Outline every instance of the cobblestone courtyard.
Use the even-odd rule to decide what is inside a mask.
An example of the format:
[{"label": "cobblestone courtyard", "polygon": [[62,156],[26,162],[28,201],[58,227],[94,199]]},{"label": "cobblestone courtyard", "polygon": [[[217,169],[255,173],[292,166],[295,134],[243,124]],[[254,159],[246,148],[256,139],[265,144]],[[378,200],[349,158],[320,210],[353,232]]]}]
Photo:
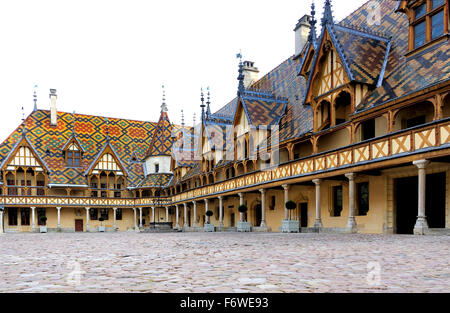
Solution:
[{"label": "cobblestone courtyard", "polygon": [[185,233],[153,234],[119,233],[110,234],[89,233],[73,234],[9,234],[0,236],[0,253],[2,261],[0,267],[0,292],[228,292],[450,292],[450,237],[431,237],[323,234],[289,234]]}]

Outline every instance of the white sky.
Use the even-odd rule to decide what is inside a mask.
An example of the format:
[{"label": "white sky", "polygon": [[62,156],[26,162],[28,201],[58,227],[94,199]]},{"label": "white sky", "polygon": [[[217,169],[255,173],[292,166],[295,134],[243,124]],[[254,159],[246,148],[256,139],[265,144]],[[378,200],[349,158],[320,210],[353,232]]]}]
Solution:
[{"label": "white sky", "polygon": [[[310,13],[311,0],[190,0],[166,0],[162,1],[136,0],[16,0],[0,2],[0,141],[4,140],[21,122],[23,105],[27,116],[33,108],[33,86],[38,85],[38,109],[49,109],[49,88],[56,88],[58,93],[57,110],[62,111],[152,121],[158,121],[161,102],[161,85],[165,83],[170,120],[178,125],[181,120],[180,110],[184,108],[186,123],[192,124],[192,116],[196,111],[198,121],[200,99],[200,87],[210,86],[212,95],[212,112],[217,110],[236,96],[238,63],[236,55],[241,49],[244,59],[254,61],[262,76],[294,54],[294,27],[300,17]],[[362,5],[367,0],[333,0],[335,21],[339,21]],[[316,0],[317,20],[321,19],[324,0]]]}]

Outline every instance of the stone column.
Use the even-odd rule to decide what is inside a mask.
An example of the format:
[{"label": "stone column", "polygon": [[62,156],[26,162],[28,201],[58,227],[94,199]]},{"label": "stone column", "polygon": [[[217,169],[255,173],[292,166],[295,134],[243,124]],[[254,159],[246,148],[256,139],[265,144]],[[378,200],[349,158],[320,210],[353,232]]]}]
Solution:
[{"label": "stone column", "polygon": [[139,208],[139,227],[142,228],[143,226],[143,222],[142,224],[143,220],[142,213],[143,208],[141,208],[143,207]]},{"label": "stone column", "polygon": [[89,213],[90,208],[88,207],[84,208],[86,209],[86,232],[89,232],[89,222],[90,218]]},{"label": "stone column", "polygon": [[192,201],[193,205],[193,216],[194,214],[193,219],[194,219],[193,226],[195,229],[197,226],[197,221],[196,223],[197,217],[197,208],[196,201]]},{"label": "stone column", "polygon": [[205,205],[205,211],[206,219],[206,223],[210,223],[210,217],[206,215],[206,211],[207,213],[209,209],[209,201],[208,199],[204,199]]},{"label": "stone column", "polygon": [[3,224],[4,216],[4,209],[0,209],[0,234],[4,234],[4,228]]},{"label": "stone column", "polygon": [[155,216],[155,207],[152,207],[152,222],[155,223],[156,223]]},{"label": "stone column", "polygon": [[260,227],[263,228],[267,228],[266,222],[265,220],[266,208],[266,204],[265,189],[260,189],[261,197],[261,223]]},{"label": "stone column", "polygon": [[138,231],[137,222],[137,215],[136,208],[133,208],[134,216],[134,228],[136,232]]},{"label": "stone column", "polygon": [[286,207],[286,204],[289,200],[289,185],[285,184],[281,186],[284,190],[284,219],[287,220],[289,219],[289,212]]},{"label": "stone column", "polygon": [[56,207],[57,211],[57,227],[59,231],[61,228],[61,207]]},{"label": "stone column", "polygon": [[186,228],[188,227],[187,218],[187,203],[183,203],[184,207],[184,227]]},{"label": "stone column", "polygon": [[114,220],[113,223],[114,221],[113,228],[115,232],[117,229],[117,208],[113,208],[114,215],[113,218],[114,216]]},{"label": "stone column", "polygon": [[32,230],[33,232],[36,228],[35,212],[36,207],[35,209],[35,207],[31,207],[32,215]]},{"label": "stone column", "polygon": [[176,223],[175,228],[178,228],[176,229],[180,228],[179,221],[179,205],[177,205],[179,204],[175,205],[176,209]]},{"label": "stone column", "polygon": [[166,210],[166,218],[165,219],[167,224],[169,221],[169,207],[166,206],[165,208]]},{"label": "stone column", "polygon": [[314,227],[317,228],[322,228],[323,226],[321,216],[321,184],[322,180],[320,179],[319,179],[312,180],[316,187],[315,188],[316,208],[316,218]]},{"label": "stone column", "polygon": [[223,221],[223,197],[221,196],[218,197],[219,201],[219,228],[222,229],[223,229],[224,226]]},{"label": "stone column", "polygon": [[426,168],[431,162],[427,160],[420,160],[418,161],[414,161],[413,164],[418,167],[418,214],[416,223],[414,227],[414,235],[424,235],[428,229],[428,225],[425,212],[426,206]]},{"label": "stone column", "polygon": [[349,173],[344,175],[349,179],[349,215],[346,230],[347,233],[356,233],[357,231],[357,225],[355,217],[356,212],[355,211],[355,182],[354,180],[356,175],[353,173]]},{"label": "stone column", "polygon": [[[240,200],[240,205],[241,207],[244,203],[244,197],[243,193],[238,193]],[[243,219],[244,213],[240,212],[239,211],[240,215],[240,222],[243,222]]]}]

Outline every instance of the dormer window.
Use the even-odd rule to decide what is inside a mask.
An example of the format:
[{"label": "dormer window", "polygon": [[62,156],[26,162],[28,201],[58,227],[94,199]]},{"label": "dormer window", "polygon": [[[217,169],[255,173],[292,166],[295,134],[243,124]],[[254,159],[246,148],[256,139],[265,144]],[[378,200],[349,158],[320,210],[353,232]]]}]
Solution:
[{"label": "dormer window", "polygon": [[81,165],[81,152],[77,146],[73,142],[68,148],[66,152],[66,163],[68,167],[80,167]]},{"label": "dormer window", "polygon": [[410,7],[406,6],[405,10],[409,17],[410,23],[410,43],[409,50],[412,51],[424,46],[429,43],[434,41],[443,35],[448,32],[448,17],[445,19],[448,9],[446,0],[423,0],[411,5]]}]

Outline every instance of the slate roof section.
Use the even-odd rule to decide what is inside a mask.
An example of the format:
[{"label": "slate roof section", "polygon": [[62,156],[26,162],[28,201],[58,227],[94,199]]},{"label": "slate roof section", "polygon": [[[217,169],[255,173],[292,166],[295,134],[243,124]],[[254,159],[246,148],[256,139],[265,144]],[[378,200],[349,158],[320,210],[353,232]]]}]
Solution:
[{"label": "slate roof section", "polygon": [[162,173],[158,174],[150,174],[137,185],[137,188],[163,188],[169,186],[171,182],[173,179],[173,174],[169,174]]},{"label": "slate roof section", "polygon": [[[72,168],[66,167],[63,151],[64,146],[73,135],[72,126],[74,116],[72,113],[58,112],[58,125],[54,127],[50,126],[50,112],[46,110],[37,110],[29,115],[25,121],[27,132],[26,136],[33,146],[36,153],[45,163],[49,170],[49,184],[56,185],[86,185],[87,181],[84,174],[106,143],[107,125],[103,117],[79,114],[75,114],[75,133],[78,139],[85,149],[80,168]],[[156,123],[121,119],[109,118],[108,123],[110,142],[128,173],[128,186],[136,186],[144,177],[141,163],[131,162],[130,156],[134,151],[139,159],[143,159],[150,144],[156,127]],[[22,137],[22,130],[19,126],[0,146],[0,161],[3,162],[14,146]]]}]

